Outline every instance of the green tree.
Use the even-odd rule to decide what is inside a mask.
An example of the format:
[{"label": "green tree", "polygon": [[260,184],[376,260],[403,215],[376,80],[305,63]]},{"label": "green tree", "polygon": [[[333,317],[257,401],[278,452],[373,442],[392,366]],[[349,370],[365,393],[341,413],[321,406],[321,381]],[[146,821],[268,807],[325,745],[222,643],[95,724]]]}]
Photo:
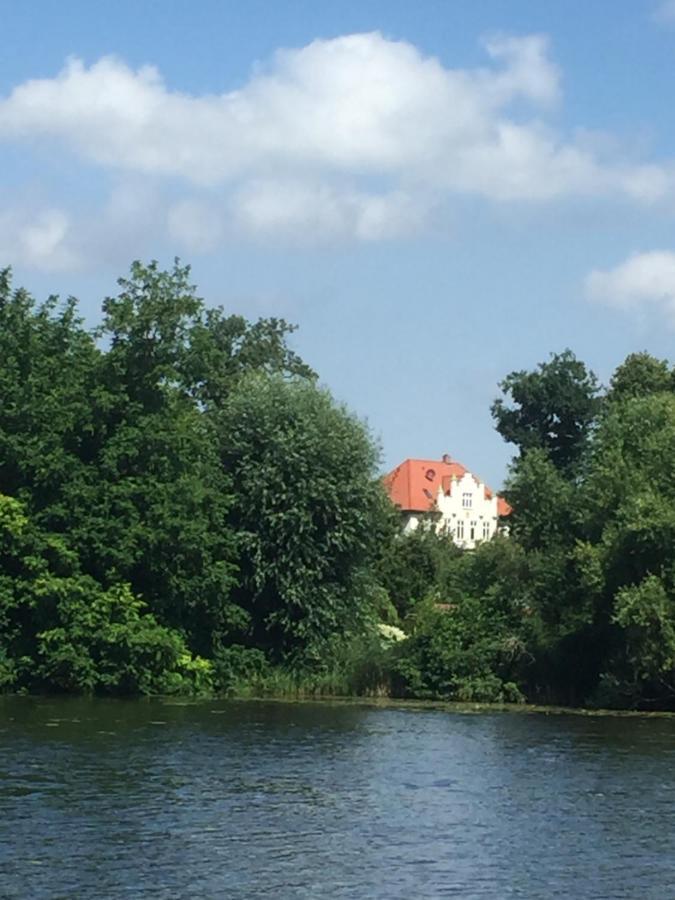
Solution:
[{"label": "green tree", "polygon": [[196,676],[205,666],[193,658],[180,635],[160,625],[124,584],[104,590],[94,579],[79,572],[77,556],[68,548],[60,536],[43,532],[30,520],[21,504],[12,498],[0,494],[0,688],[55,689],[72,692],[145,693],[194,689]]},{"label": "green tree", "polygon": [[119,279],[120,293],[103,301],[104,319],[98,333],[108,347],[97,368],[96,449],[87,481],[71,487],[71,531],[85,571],[107,586],[127,581],[162,621],[185,632],[199,653],[210,654],[247,628],[248,613],[232,602],[237,553],[229,516],[233,490],[229,473],[222,463],[214,415],[242,376],[252,370],[310,374],[309,370],[284,343],[292,328],[281,320],[262,320],[252,324],[238,316],[226,316],[221,309],[207,310],[190,281],[190,269],[176,264],[165,272],[154,262],[146,266],[134,262],[128,278]]},{"label": "green tree", "polygon": [[62,304],[54,296],[39,306],[25,290],[13,289],[9,269],[0,274],[0,484],[7,495],[23,498],[32,514],[50,528],[66,530],[70,523],[63,495],[66,485],[81,481],[91,452],[90,441],[94,429],[92,399],[96,394],[95,371],[101,356],[93,338],[85,329],[77,314],[74,299]]},{"label": "green tree", "polygon": [[241,379],[218,414],[223,465],[231,475],[235,491],[230,522],[239,539],[240,585],[233,595],[251,616],[250,642],[280,660],[306,664],[319,662],[331,640],[357,632],[372,611],[373,580],[369,568],[377,551],[377,537],[387,510],[387,502],[376,476],[377,451],[365,427],[312,381],[256,375]]},{"label": "green tree", "polygon": [[448,537],[437,534],[434,528],[421,527],[405,534],[400,533],[400,512],[392,508],[392,523],[390,533],[383,533],[375,569],[376,576],[401,618],[408,616],[420,602],[430,596],[436,596],[439,601],[444,599],[439,589],[443,571],[462,553]]},{"label": "green tree", "polygon": [[[123,609],[130,628],[148,631],[151,615],[157,628],[177,629],[199,653],[211,655],[249,628],[249,612],[233,602],[238,548],[230,517],[234,489],[230,473],[222,464],[217,412],[242,377],[253,371],[314,377],[285,341],[294,329],[282,320],[272,319],[252,323],[219,309],[207,310],[190,282],[189,269],[176,263],[170,271],[134,262],[129,277],[120,280],[118,294],[103,301],[103,322],[94,334],[86,330],[77,314],[76,301],[53,298],[38,306],[25,291],[12,289],[9,271],[0,274],[0,483],[6,493],[20,501],[43,550],[54,558],[55,570],[48,575],[69,627],[50,620],[39,631],[49,635],[50,657],[59,640],[69,642],[78,619],[91,623],[84,614],[89,602],[98,612],[101,631],[109,608],[118,619]],[[19,649],[20,637],[6,650],[14,659],[40,656],[29,616],[25,628],[18,626],[31,604],[6,601],[4,609],[18,609],[14,630],[30,642],[26,650]],[[53,669],[43,683],[62,681]]]},{"label": "green tree", "polygon": [[658,698],[670,705],[675,704],[675,606],[672,589],[668,590],[659,577],[650,574],[641,583],[622,588],[617,594],[613,621],[623,630],[624,650],[622,655],[627,670],[620,681],[614,671],[614,682],[630,700],[637,700]]},{"label": "green tree", "polygon": [[466,595],[448,609],[440,609],[428,603],[418,611],[416,627],[411,637],[401,643],[395,650],[394,681],[396,691],[404,696],[415,696],[432,699],[484,702],[520,701],[522,695],[515,681],[523,649],[520,640],[510,632],[505,615],[481,598]]},{"label": "green tree", "polygon": [[524,455],[514,459],[504,492],[513,510],[509,518],[510,534],[526,549],[549,548],[553,545],[571,546],[575,537],[575,485],[568,476],[557,468],[546,451],[536,447]]},{"label": "green tree", "polygon": [[497,429],[505,440],[517,446],[521,456],[532,449],[539,448],[547,452],[556,468],[569,471],[580,460],[589,438],[591,429],[599,410],[599,386],[595,375],[568,349],[561,353],[552,355],[550,361],[540,364],[534,371],[528,372],[523,370],[510,373],[499,385],[505,397],[496,399],[491,408]]},{"label": "green tree", "polygon": [[211,653],[214,637],[220,641],[244,617],[228,600],[234,581],[234,538],[227,524],[230,484],[220,462],[215,434],[182,375],[193,331],[203,313],[203,304],[188,281],[189,269],[177,265],[169,272],[134,263],[129,279],[120,279],[120,293],[103,301],[104,318],[98,333],[107,346],[96,366],[93,411],[94,426],[85,476],[67,487],[68,537],[78,553],[82,570],[106,588],[127,582],[162,622],[186,633],[200,653]]},{"label": "green tree", "polygon": [[622,364],[615,371],[610,382],[610,389],[607,396],[608,401],[619,401],[633,399],[650,395],[656,393],[675,391],[675,376],[666,360],[659,360],[644,351],[637,353],[630,354]]}]

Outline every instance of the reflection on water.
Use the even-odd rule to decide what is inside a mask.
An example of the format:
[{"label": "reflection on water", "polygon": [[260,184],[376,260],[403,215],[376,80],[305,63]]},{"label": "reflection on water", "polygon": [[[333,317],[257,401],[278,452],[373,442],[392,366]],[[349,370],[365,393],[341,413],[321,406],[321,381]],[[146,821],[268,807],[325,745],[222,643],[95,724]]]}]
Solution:
[{"label": "reflection on water", "polygon": [[254,702],[170,703],[0,698],[0,897],[13,898],[223,897],[358,898],[478,897],[653,898],[675,898],[675,720],[663,719],[492,714],[464,715],[446,711],[331,704]]}]

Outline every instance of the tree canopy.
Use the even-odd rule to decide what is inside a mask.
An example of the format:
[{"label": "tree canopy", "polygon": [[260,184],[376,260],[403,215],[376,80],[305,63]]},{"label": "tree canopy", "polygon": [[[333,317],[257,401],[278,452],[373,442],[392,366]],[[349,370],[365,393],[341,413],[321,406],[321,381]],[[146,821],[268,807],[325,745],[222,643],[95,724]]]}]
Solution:
[{"label": "tree canopy", "polygon": [[36,302],[25,290],[13,288],[9,271],[0,272],[0,689],[119,693],[202,692],[307,680],[339,691],[389,691],[398,695],[476,701],[520,701],[675,709],[675,382],[671,365],[643,353],[632,354],[617,368],[605,392],[586,365],[567,350],[532,370],[508,374],[492,409],[498,432],[517,447],[504,491],[512,507],[508,532],[465,553],[431,527],[401,535],[399,513],[385,496],[378,475],[378,450],[366,426],[332,397],[290,345],[293,327],[281,319],[248,320],[207,306],[196,292],[187,267],[134,264],[115,295],[104,299],[99,327],[87,329],[74,299]]},{"label": "tree canopy", "polygon": [[74,299],[37,303],[24,290],[12,288],[9,270],[0,276],[0,495],[4,548],[0,566],[0,663],[5,686],[117,691],[183,689],[207,682],[217,659],[230,645],[259,650],[278,661],[316,658],[318,644],[337,638],[366,615],[369,601],[365,574],[384,506],[375,471],[377,452],[365,427],[317,387],[315,374],[287,344],[294,328],[280,318],[253,321],[206,306],[189,280],[189,267],[134,264],[115,295],[103,300],[101,324],[93,332],[85,327]]},{"label": "tree canopy", "polygon": [[629,356],[617,370],[606,393],[599,395],[596,381],[585,366],[565,352],[531,372],[512,373],[502,384],[515,401],[510,409],[500,400],[493,407],[499,430],[519,447],[505,489],[512,508],[509,540],[499,539],[460,559],[449,571],[455,599],[450,611],[426,604],[412,639],[400,648],[399,671],[404,691],[463,699],[505,700],[519,695],[532,701],[648,708],[675,708],[675,396],[669,364],[642,353]]},{"label": "tree canopy", "polygon": [[506,441],[516,445],[521,455],[532,449],[543,449],[558,469],[569,469],[580,459],[590,434],[590,429],[599,411],[600,401],[598,396],[600,388],[596,376],[568,349],[559,354],[553,354],[548,362],[542,363],[533,371],[517,371],[511,373],[499,384],[504,396],[495,400],[491,409],[498,431]]}]

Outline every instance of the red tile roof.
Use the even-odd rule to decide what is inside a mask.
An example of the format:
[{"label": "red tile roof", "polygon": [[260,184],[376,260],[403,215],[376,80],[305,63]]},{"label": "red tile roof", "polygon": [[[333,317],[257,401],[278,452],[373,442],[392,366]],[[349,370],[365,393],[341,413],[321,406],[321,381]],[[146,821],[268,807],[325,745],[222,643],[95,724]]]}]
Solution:
[{"label": "red tile roof", "polygon": [[508,502],[502,497],[498,495],[497,502],[497,511],[499,517],[504,517],[509,516],[512,512],[512,508]]},{"label": "red tile roof", "polygon": [[[393,503],[405,511],[424,512],[433,508],[440,488],[446,494],[450,491],[453,480],[461,479],[469,471],[460,463],[446,457],[442,460],[407,459],[384,477],[384,484]],[[498,515],[508,515],[511,509],[504,499],[498,496]],[[485,490],[486,499],[492,499],[493,493],[486,485]],[[477,484],[479,479],[472,475]]]}]

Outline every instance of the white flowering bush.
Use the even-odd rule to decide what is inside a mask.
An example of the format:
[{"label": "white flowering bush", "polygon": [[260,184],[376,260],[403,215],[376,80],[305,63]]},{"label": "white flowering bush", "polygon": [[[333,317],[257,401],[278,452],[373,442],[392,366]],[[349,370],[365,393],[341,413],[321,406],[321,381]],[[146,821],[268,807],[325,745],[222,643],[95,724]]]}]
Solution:
[{"label": "white flowering bush", "polygon": [[379,623],[377,627],[378,632],[381,638],[393,643],[405,640],[407,637],[406,633],[401,629],[395,626],[383,623]]}]

